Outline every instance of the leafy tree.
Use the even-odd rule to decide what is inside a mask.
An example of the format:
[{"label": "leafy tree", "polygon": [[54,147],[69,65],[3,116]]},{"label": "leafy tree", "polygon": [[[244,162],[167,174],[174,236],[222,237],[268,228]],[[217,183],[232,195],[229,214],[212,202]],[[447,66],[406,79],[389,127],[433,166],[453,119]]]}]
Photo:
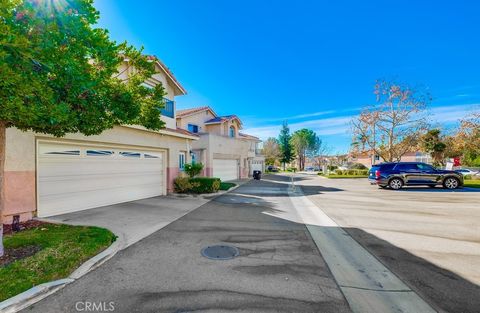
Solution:
[{"label": "leafy tree", "polygon": [[321,145],[321,141],[314,131],[307,129],[302,129],[293,133],[291,140],[292,146],[293,146],[299,162],[299,170],[304,170],[305,164],[305,160],[307,156],[313,157],[318,151]]},{"label": "leafy tree", "polygon": [[184,170],[190,178],[192,178],[196,176],[201,172],[204,167],[205,166],[201,163],[200,163],[194,162],[196,163],[186,164],[184,166]]},{"label": "leafy tree", "polygon": [[265,163],[268,165],[274,165],[278,161],[281,156],[281,151],[280,146],[277,139],[275,138],[268,138],[263,144],[263,154],[265,157]]},{"label": "leafy tree", "polygon": [[285,170],[285,165],[286,163],[290,163],[294,158],[294,153],[292,145],[290,140],[291,138],[290,132],[287,121],[284,121],[280,132],[278,140],[281,154],[280,161],[283,165],[283,170]]},{"label": "leafy tree", "polygon": [[456,133],[447,139],[447,155],[450,157],[454,157],[461,156],[462,164],[469,166],[473,166],[477,167],[480,166],[480,112],[474,112],[460,121],[460,125]]},{"label": "leafy tree", "polygon": [[417,145],[422,133],[427,129],[427,125],[426,118],[423,114],[428,104],[432,100],[430,94],[426,91],[416,90],[408,86],[382,80],[376,82],[374,94],[377,96],[377,103],[371,107],[365,108],[361,114],[352,120],[352,129],[355,136],[362,139],[376,154],[386,161],[399,161],[403,155]]},{"label": "leafy tree", "polygon": [[[0,217],[4,206],[3,184],[5,153],[5,140],[6,128],[10,127],[58,136],[77,132],[87,135],[94,135],[119,124],[139,124],[156,131],[164,126],[160,118],[160,110],[163,106],[164,88],[160,85],[154,88],[146,88],[140,84],[155,73],[153,60],[125,43],[118,44],[110,40],[106,30],[92,27],[98,22],[99,14],[93,6],[93,0],[64,1],[61,5],[54,1],[49,1],[48,7],[43,1],[25,0],[0,0],[0,181]],[[129,67],[135,70],[119,79],[118,69],[122,62],[127,62]],[[3,247],[0,243],[0,255],[3,254]],[[2,232],[0,222],[0,237]]]},{"label": "leafy tree", "polygon": [[432,158],[433,164],[435,166],[441,166],[445,165],[445,153],[447,146],[442,140],[440,135],[441,131],[438,129],[432,129],[422,136],[421,141],[421,149],[425,152],[430,154]]}]

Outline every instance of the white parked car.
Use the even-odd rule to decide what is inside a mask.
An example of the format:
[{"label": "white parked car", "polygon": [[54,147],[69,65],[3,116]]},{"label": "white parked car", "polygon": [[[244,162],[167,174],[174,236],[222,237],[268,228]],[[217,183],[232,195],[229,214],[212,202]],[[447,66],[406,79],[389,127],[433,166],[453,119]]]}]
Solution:
[{"label": "white parked car", "polygon": [[480,172],[479,171],[475,171],[468,169],[458,169],[460,170],[455,170],[455,171],[460,173],[464,176],[468,175],[475,176],[480,175]]}]

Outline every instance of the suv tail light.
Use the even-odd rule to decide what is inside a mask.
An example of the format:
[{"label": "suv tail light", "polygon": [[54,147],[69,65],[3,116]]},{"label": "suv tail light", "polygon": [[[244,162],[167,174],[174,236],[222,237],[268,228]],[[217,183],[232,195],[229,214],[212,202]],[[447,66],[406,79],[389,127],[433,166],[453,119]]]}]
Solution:
[{"label": "suv tail light", "polygon": [[379,179],[381,174],[380,171],[381,170],[377,170],[376,169],[375,174],[376,179]]}]

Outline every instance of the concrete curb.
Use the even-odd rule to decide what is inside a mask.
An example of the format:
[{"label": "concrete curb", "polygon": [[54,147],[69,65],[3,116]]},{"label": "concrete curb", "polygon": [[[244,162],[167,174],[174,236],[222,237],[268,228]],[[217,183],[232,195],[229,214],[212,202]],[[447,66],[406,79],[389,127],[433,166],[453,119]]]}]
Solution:
[{"label": "concrete curb", "polygon": [[30,306],[54,293],[88,273],[95,269],[114,256],[117,252],[121,250],[122,246],[120,241],[116,241],[102,252],[91,258],[84,263],[71,274],[70,274],[68,278],[52,281],[35,286],[9,299],[0,302],[0,312],[5,313],[12,313],[17,312]]},{"label": "concrete curb", "polygon": [[2,302],[0,302],[0,312],[9,313],[17,312],[43,299],[57,291],[61,289],[68,284],[74,281],[73,279],[68,278],[41,284],[34,287]]}]

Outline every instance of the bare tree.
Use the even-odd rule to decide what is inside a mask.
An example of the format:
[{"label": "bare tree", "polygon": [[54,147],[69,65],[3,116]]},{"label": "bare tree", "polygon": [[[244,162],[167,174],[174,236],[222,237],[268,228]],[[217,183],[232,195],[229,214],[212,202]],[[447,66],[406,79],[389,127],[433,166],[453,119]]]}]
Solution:
[{"label": "bare tree", "polygon": [[327,155],[331,152],[332,148],[322,141],[319,146],[318,149],[317,153],[313,158],[313,162],[315,166],[320,168],[324,165],[328,165],[328,160]]},{"label": "bare tree", "polygon": [[281,151],[280,146],[277,139],[271,137],[266,140],[263,144],[263,154],[265,157],[265,161],[267,165],[275,165],[279,160],[281,156]]},{"label": "bare tree", "polygon": [[357,138],[361,137],[369,148],[377,155],[387,162],[399,161],[404,154],[415,148],[421,135],[427,128],[427,121],[424,113],[428,104],[431,100],[430,94],[425,91],[421,92],[410,87],[392,82],[381,80],[376,83],[374,92],[377,98],[377,103],[370,107],[365,108],[360,115],[354,118],[351,123],[354,136]]}]

